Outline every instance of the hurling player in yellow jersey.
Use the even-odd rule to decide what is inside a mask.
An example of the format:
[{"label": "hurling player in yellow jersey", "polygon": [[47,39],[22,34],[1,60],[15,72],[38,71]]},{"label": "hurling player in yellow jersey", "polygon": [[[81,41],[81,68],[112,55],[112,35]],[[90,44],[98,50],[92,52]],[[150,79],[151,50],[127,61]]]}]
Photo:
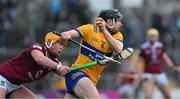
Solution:
[{"label": "hurling player in yellow jersey", "polygon": [[[123,47],[123,36],[119,31],[122,26],[121,20],[122,16],[120,12],[116,9],[107,9],[109,10],[105,10],[101,11],[97,19],[96,20],[96,25],[91,24],[83,25],[74,30],[66,31],[61,34],[62,38],[67,39],[65,40],[76,38],[78,37],[81,38],[81,44],[94,50],[100,53],[109,57],[111,57],[113,52],[117,53],[118,54],[122,51]],[[67,89],[68,93],[66,94],[65,98],[77,98],[75,97],[84,98],[100,98],[100,96],[97,90],[96,85],[101,74],[104,68],[104,64],[99,64],[79,70],[72,71],[66,75],[65,74]],[[81,46],[80,51],[78,57],[74,64],[71,66],[73,67],[85,64],[93,61],[97,61],[97,62],[104,59],[105,58],[93,52],[82,47]]]}]

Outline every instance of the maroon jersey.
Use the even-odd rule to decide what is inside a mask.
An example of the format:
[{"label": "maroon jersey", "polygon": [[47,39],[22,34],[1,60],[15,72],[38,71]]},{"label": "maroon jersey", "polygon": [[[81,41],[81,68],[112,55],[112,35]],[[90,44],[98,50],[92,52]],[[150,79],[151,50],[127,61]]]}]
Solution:
[{"label": "maroon jersey", "polygon": [[156,42],[151,46],[150,42],[144,42],[146,43],[142,44],[140,51],[140,56],[143,57],[143,58],[145,62],[144,72],[147,73],[161,73],[162,71],[162,56],[164,52],[164,47],[162,43],[160,42]]},{"label": "maroon jersey", "polygon": [[[38,50],[42,52],[46,57],[48,53],[48,52],[45,46],[46,45],[35,44],[30,47],[21,52],[21,53],[12,59],[11,59],[4,63],[0,65],[0,75],[4,76],[6,79],[12,83],[20,85],[18,84],[21,84],[31,82],[33,82],[43,78],[51,69],[42,66],[37,63],[36,62],[31,55],[31,52],[34,50]],[[58,61],[57,58],[54,58],[56,62]]]}]

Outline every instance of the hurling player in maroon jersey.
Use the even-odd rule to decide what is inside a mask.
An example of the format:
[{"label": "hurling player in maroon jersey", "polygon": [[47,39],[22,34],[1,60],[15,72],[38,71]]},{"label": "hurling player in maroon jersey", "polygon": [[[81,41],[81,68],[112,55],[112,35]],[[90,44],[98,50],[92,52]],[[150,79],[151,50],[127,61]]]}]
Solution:
[{"label": "hurling player in maroon jersey", "polygon": [[158,87],[165,98],[169,98],[171,97],[168,85],[168,80],[164,72],[163,71],[163,62],[165,62],[172,71],[179,71],[180,69],[176,66],[174,64],[169,57],[165,51],[164,45],[160,42],[158,41],[159,37],[159,33],[157,29],[153,28],[152,28],[147,31],[147,41],[141,45],[140,52],[140,57],[143,59],[145,64],[144,69],[144,76],[146,79],[144,83],[144,90],[145,98],[151,98],[151,95],[153,91],[153,86],[150,86],[153,84],[157,84]]},{"label": "hurling player in maroon jersey", "polygon": [[57,58],[62,51],[66,43],[66,41],[59,36],[53,33],[54,32],[49,32],[45,37],[45,43],[41,44],[39,44],[37,43],[24,50],[19,54],[15,57],[2,64],[0,64],[0,98],[10,97],[11,98],[37,98],[31,91],[24,86],[23,85],[24,83],[28,83],[37,81],[37,80],[41,79],[47,75],[50,71],[55,70],[61,73],[61,74],[65,74],[69,72],[69,67],[67,66],[62,65],[61,63]]}]

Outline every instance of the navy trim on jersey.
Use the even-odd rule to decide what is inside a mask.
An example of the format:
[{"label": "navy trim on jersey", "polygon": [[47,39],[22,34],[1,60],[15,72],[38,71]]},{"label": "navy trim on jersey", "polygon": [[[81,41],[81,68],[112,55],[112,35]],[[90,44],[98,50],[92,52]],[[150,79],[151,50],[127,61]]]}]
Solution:
[{"label": "navy trim on jersey", "polygon": [[74,30],[80,35],[78,36],[82,37],[82,35],[80,31],[76,29]]},{"label": "navy trim on jersey", "polygon": [[[94,61],[97,61],[105,59],[102,55],[97,54],[85,48],[81,47],[81,49],[80,53],[88,57]],[[83,40],[82,44],[87,47],[93,50],[106,56],[111,57],[113,52],[107,53],[105,53],[95,48],[86,42],[84,41]]]}]

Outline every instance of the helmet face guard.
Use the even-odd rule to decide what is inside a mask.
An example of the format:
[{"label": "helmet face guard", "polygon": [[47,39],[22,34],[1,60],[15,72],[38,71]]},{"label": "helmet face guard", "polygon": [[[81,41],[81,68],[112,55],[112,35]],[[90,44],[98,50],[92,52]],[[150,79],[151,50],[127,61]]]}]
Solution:
[{"label": "helmet face guard", "polygon": [[115,26],[115,19],[113,17],[112,21],[113,19],[113,25],[111,26],[107,24],[106,25],[110,28],[114,28]]},{"label": "helmet face guard", "polygon": [[104,10],[100,12],[99,17],[100,17],[104,20],[107,21],[108,19],[112,19],[113,23],[112,27],[111,25],[110,27],[107,23],[106,25],[110,28],[114,28],[115,24],[115,23],[117,20],[121,20],[123,16],[117,9],[107,9],[109,10]]}]

